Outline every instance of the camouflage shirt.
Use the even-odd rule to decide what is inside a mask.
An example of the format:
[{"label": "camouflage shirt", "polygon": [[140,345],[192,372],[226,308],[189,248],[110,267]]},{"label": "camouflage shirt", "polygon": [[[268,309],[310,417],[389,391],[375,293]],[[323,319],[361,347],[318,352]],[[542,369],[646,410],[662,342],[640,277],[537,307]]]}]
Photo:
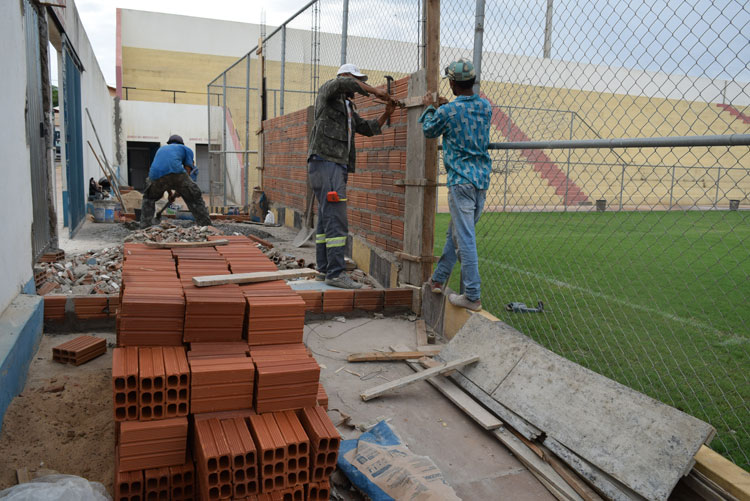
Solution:
[{"label": "camouflage shirt", "polygon": [[367,96],[369,94],[361,88],[355,79],[350,77],[338,77],[323,84],[319,89],[315,107],[314,120],[308,152],[308,158],[315,155],[327,160],[347,166],[348,172],[354,172],[356,153],[354,145],[354,132],[370,137],[381,133],[381,128],[377,120],[364,120],[351,108],[351,126],[349,122],[346,100],[346,94],[360,93]]}]

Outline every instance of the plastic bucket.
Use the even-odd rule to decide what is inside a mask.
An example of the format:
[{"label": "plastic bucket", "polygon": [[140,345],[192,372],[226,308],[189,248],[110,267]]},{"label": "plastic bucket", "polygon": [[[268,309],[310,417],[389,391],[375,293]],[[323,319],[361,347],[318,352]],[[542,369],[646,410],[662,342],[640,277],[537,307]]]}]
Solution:
[{"label": "plastic bucket", "polygon": [[101,200],[95,200],[93,203],[93,210],[94,222],[99,223],[115,223],[115,208],[119,205],[111,201]]}]

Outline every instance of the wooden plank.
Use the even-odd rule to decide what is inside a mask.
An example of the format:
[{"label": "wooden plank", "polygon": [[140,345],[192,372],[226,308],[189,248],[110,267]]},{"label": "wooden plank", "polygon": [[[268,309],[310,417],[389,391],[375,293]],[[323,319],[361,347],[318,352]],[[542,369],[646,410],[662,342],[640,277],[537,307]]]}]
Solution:
[{"label": "wooden plank", "polygon": [[389,391],[407,386],[413,383],[427,379],[469,364],[477,362],[480,356],[472,356],[442,364],[440,366],[425,370],[419,373],[406,376],[366,390],[360,394],[362,400],[367,401],[377,397]]},{"label": "wooden plank", "polygon": [[[429,185],[423,189],[422,215],[423,219],[421,227],[422,232],[420,256],[432,256],[434,251],[435,222],[437,209],[437,189],[436,184],[438,177],[438,139],[424,139],[424,177]],[[425,63],[427,92],[437,93],[439,84],[440,62],[440,0],[425,0]],[[431,276],[433,266],[432,262],[422,262],[421,267],[421,280],[413,285],[420,285]],[[422,108],[413,108],[420,112]]]},{"label": "wooden plank", "polygon": [[317,275],[317,271],[307,268],[301,269],[281,270],[270,272],[256,272],[239,274],[223,275],[201,276],[193,278],[193,284],[199,287],[203,287],[215,285],[221,285],[231,283],[236,283],[240,284],[279,280],[287,280],[297,278],[311,278]]},{"label": "wooden plank", "polygon": [[579,456],[559,442],[551,437],[547,437],[544,441],[544,445],[590,483],[596,487],[605,497],[614,501],[645,501],[645,498],[613,478],[609,475]]},{"label": "wooden plank", "polygon": [[695,456],[696,464],[693,468],[733,496],[742,501],[750,501],[750,474],[703,444],[700,448]]},{"label": "wooden plank", "polygon": [[[404,242],[403,251],[405,255],[422,256],[422,236],[424,192],[425,186],[407,185],[405,189],[405,205],[411,209],[404,214]],[[407,110],[407,150],[405,179],[424,179],[426,140],[422,131],[422,126],[418,121],[422,111],[422,107],[415,107]],[[423,263],[416,261],[405,260],[402,265],[401,278],[402,282],[414,285],[422,285],[421,268]],[[408,86],[408,96],[415,98],[421,98],[427,91],[427,79],[426,70],[422,69],[412,74],[409,79]],[[427,255],[432,255],[432,249]]]},{"label": "wooden plank", "polygon": [[[493,430],[501,427],[503,423],[444,376],[435,376],[427,381],[486,430]],[[416,362],[407,360],[407,364],[417,373],[423,370]],[[390,347],[400,353],[404,347],[402,346]]]},{"label": "wooden plank", "polygon": [[22,468],[16,469],[17,481],[18,484],[26,483],[31,482],[32,478],[28,470],[28,468],[24,467]]},{"label": "wooden plank", "polygon": [[188,248],[211,247],[228,245],[229,241],[224,239],[219,240],[190,242],[145,242],[146,247],[163,249],[174,248]]},{"label": "wooden plank", "polygon": [[419,350],[419,347],[428,346],[427,332],[426,328],[426,324],[424,319],[418,319],[415,323],[416,345]]},{"label": "wooden plank", "polygon": [[532,425],[500,403],[493,399],[480,388],[467,378],[459,371],[451,376],[451,380],[475,398],[506,423],[507,423],[529,440],[533,440],[542,435],[542,431]]},{"label": "wooden plank", "polygon": [[728,492],[695,469],[693,469],[688,475],[684,477],[673,492],[672,498],[677,499],[676,496],[682,484],[693,492],[697,494],[704,500],[709,501],[739,501],[739,499]]},{"label": "wooden plank", "polygon": [[412,351],[404,350],[406,351],[392,352],[374,352],[354,353],[349,355],[347,359],[348,362],[359,362],[382,361],[399,361],[435,355],[439,353],[439,350],[433,350],[433,353],[428,352]]}]

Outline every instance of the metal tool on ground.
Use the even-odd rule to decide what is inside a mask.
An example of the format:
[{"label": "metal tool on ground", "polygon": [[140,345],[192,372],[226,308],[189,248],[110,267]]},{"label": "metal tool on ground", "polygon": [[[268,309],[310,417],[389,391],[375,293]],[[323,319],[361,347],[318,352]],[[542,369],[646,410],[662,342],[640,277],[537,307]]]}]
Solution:
[{"label": "metal tool on ground", "polygon": [[509,303],[505,306],[506,311],[512,312],[529,313],[539,313],[544,312],[544,306],[542,301],[538,301],[536,308],[527,306],[525,303],[519,302],[515,302]]},{"label": "metal tool on ground", "polygon": [[294,247],[300,247],[308,241],[315,231],[313,220],[313,212],[314,194],[308,178],[306,197],[307,195],[307,205],[305,215],[305,221],[303,226],[295,237],[292,243]]},{"label": "metal tool on ground", "polygon": [[177,193],[173,190],[169,190],[169,194],[167,202],[158,212],[154,218],[158,220],[161,216],[164,211],[175,201],[177,197]]}]

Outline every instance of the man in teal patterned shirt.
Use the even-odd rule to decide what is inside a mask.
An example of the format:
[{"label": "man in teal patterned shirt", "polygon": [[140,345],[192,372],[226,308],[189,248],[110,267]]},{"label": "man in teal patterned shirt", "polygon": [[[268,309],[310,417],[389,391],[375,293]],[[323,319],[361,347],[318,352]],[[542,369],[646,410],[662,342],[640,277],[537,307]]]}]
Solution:
[{"label": "man in teal patterned shirt", "polygon": [[451,294],[448,299],[454,305],[476,311],[481,309],[480,279],[476,246],[475,227],[483,210],[486,192],[490,182],[491,160],[488,150],[492,108],[488,101],[474,94],[475,72],[472,62],[461,60],[452,63],[444,70],[456,99],[449,103],[440,96],[436,102],[429,92],[422,100],[427,107],[419,119],[426,137],[433,138],[443,135],[443,157],[447,173],[448,199],[451,218],[442,255],[434,272],[428,283],[433,292],[442,292],[457,260],[461,261],[462,294]]}]

